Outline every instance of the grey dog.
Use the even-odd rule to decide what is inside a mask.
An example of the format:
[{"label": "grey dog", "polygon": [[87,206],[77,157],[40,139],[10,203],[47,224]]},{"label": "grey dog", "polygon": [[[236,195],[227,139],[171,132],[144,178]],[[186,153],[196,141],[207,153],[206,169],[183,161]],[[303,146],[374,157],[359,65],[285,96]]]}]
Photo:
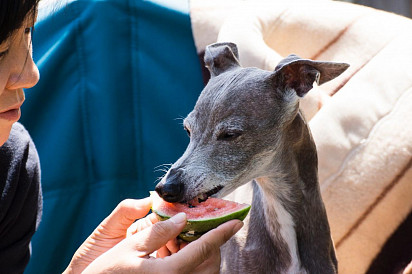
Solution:
[{"label": "grey dog", "polygon": [[290,55],[279,63],[274,71],[267,71],[256,68],[242,68],[239,63],[237,46],[232,43],[217,43],[206,47],[205,62],[211,74],[211,78],[199,97],[194,109],[184,120],[184,126],[190,137],[190,142],[185,152],[171,167],[155,189],[163,199],[170,202],[184,202],[197,198],[203,200],[210,196],[222,197],[248,183],[250,184],[252,208],[242,230],[222,247],[222,272],[237,273],[337,273],[337,261],[326,213],[320,192],[317,171],[317,155],[316,148],[307,124],[299,108],[299,97],[303,97],[313,86],[314,81],[321,84],[333,79],[348,68],[348,64],[316,61],[300,58],[295,55]]}]

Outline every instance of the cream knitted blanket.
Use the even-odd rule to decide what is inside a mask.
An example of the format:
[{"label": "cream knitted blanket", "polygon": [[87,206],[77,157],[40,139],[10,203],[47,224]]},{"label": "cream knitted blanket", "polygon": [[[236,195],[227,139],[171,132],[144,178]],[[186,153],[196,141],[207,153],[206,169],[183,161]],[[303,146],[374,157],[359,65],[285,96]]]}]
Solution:
[{"label": "cream knitted blanket", "polygon": [[219,41],[230,41],[238,44],[240,59],[243,66],[253,66],[272,71],[281,58],[293,53],[305,58],[350,63],[350,68],[338,78],[322,86],[314,88],[302,103],[302,108],[308,119],[318,149],[320,186],[326,207],[337,252],[340,273],[364,273],[387,239],[412,209],[412,21],[397,15],[357,5],[327,0],[315,0],[289,1],[191,0],[191,17],[195,41],[200,56],[206,45]]}]

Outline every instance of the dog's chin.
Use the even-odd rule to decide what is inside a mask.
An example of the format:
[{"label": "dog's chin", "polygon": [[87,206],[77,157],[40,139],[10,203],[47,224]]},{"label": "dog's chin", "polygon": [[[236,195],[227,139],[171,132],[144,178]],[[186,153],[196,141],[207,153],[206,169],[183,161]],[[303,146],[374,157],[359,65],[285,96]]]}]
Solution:
[{"label": "dog's chin", "polygon": [[205,192],[199,194],[195,196],[189,196],[183,201],[181,202],[185,203],[189,203],[193,202],[196,203],[200,203],[205,201],[210,197],[217,197],[221,196],[219,194],[223,187],[222,185],[219,185]]}]

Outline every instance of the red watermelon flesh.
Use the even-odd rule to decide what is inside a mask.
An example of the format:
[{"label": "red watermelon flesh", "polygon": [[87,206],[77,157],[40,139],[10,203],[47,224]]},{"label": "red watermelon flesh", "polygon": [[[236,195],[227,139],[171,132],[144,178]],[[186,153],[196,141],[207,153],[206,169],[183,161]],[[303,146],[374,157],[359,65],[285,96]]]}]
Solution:
[{"label": "red watermelon flesh", "polygon": [[246,205],[220,199],[216,198],[209,198],[205,201],[200,203],[194,200],[188,203],[175,203],[163,202],[157,209],[157,210],[165,213],[169,216],[173,216],[180,212],[185,212],[188,220],[196,219],[194,220],[208,219],[217,217],[231,213],[235,211],[243,209]]},{"label": "red watermelon flesh", "polygon": [[169,203],[160,198],[156,192],[150,192],[153,200],[152,209],[160,220],[165,220],[175,215],[180,212],[185,212],[187,217],[187,224],[183,231],[179,236],[182,239],[186,241],[191,241],[196,239],[206,232],[229,220],[236,219],[243,220],[247,215],[250,209],[250,205],[246,204],[242,204],[222,199],[209,197],[206,201],[198,202],[197,199],[193,200],[188,203]]}]

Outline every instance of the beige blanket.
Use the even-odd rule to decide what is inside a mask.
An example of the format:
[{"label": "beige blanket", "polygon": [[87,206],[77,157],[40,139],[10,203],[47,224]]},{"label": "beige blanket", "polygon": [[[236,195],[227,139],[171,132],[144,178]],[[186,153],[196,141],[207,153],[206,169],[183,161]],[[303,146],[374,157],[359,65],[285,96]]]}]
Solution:
[{"label": "beige blanket", "polygon": [[234,41],[239,47],[240,60],[243,66],[252,66],[273,70],[280,59],[292,52],[306,58],[350,63],[351,67],[338,78],[322,86],[314,88],[302,103],[302,107],[308,119],[318,149],[319,161],[319,177],[323,197],[326,207],[338,256],[340,273],[364,273],[387,239],[412,209],[412,21],[403,17],[361,6],[340,2],[325,0],[280,1],[191,0],[191,17],[195,42],[200,55],[206,45],[218,41]]}]

